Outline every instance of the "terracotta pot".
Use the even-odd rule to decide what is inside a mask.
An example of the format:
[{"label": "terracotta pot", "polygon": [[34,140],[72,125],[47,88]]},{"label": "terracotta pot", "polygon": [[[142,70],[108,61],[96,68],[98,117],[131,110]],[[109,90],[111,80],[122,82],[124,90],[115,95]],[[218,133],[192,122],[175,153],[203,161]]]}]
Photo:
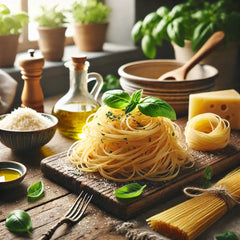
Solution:
[{"label": "terracotta pot", "polygon": [[46,61],[61,61],[64,53],[66,27],[53,28],[51,27],[38,27],[39,38],[38,42],[40,50]]},{"label": "terracotta pot", "polygon": [[17,52],[18,45],[18,41],[20,34],[13,34],[9,35],[4,35],[0,36],[0,67],[12,67],[14,64]]},{"label": "terracotta pot", "polygon": [[73,27],[74,31],[73,39],[75,44],[80,50],[85,51],[102,51],[104,42],[105,42],[106,35],[108,24],[109,23],[94,23],[88,24],[74,23]]},{"label": "terracotta pot", "polygon": [[[217,68],[219,72],[219,76],[216,80],[215,90],[230,88],[238,88],[239,84],[236,78],[237,74],[237,65],[239,49],[239,43],[233,42],[227,45],[223,45],[216,49],[207,57],[201,61],[202,64],[206,64],[211,65]],[[178,61],[185,62],[189,60],[195,53],[191,50],[191,41],[185,40],[185,47],[182,48],[173,43],[172,44],[175,54],[175,59]]]}]

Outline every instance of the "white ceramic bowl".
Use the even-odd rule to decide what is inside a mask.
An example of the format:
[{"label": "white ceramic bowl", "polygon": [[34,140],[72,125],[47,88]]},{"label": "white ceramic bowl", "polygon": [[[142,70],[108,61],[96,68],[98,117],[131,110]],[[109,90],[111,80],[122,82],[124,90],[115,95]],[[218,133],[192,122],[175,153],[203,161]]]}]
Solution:
[{"label": "white ceramic bowl", "polygon": [[143,97],[148,96],[154,96],[160,98],[165,101],[169,103],[175,110],[178,117],[181,116],[187,115],[188,109],[189,98],[189,94],[208,91],[212,90],[215,84],[215,80],[218,75],[218,70],[212,66],[208,65],[203,65],[197,64],[188,74],[186,80],[179,81],[173,80],[163,80],[161,81],[157,80],[160,76],[166,72],[170,71],[179,67],[185,63],[178,62],[175,60],[144,60],[129,63],[124,65],[119,68],[118,72],[120,76],[120,83],[123,89],[131,94],[133,92],[140,89],[143,89]]}]

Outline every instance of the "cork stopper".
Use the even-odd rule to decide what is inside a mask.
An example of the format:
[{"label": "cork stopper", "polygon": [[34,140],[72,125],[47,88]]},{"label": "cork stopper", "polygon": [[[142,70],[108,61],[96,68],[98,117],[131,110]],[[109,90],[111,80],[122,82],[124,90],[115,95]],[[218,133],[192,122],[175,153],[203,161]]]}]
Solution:
[{"label": "cork stopper", "polygon": [[72,61],[74,68],[75,71],[83,71],[85,66],[85,64],[87,57],[85,56],[81,56],[77,57],[72,57]]},{"label": "cork stopper", "polygon": [[35,57],[34,55],[35,51],[33,49],[29,49],[31,50],[28,50],[29,54],[29,56],[20,60],[19,64],[21,68],[22,79],[24,80],[24,84],[22,93],[21,97],[22,103],[21,107],[29,107],[39,112],[43,112],[43,94],[42,89],[40,84],[40,80],[42,76],[42,69],[44,65],[44,58],[42,57]]}]

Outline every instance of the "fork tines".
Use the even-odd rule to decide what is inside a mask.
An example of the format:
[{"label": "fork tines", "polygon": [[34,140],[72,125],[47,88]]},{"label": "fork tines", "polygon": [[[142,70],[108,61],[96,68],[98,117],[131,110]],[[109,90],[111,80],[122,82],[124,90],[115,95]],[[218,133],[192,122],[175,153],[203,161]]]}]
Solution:
[{"label": "fork tines", "polygon": [[90,195],[87,193],[84,194],[83,190],[79,195],[77,199],[75,201],[71,209],[67,212],[65,216],[68,218],[70,218],[75,221],[77,221],[81,218],[89,204],[92,198],[92,195]]}]

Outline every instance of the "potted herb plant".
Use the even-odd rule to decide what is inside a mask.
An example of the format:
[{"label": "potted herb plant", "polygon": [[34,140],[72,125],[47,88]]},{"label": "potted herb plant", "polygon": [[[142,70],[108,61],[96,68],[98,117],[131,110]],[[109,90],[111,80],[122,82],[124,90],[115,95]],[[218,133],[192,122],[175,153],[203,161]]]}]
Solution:
[{"label": "potted herb plant", "polygon": [[2,4],[0,4],[0,67],[9,67],[13,66],[16,57],[20,33],[25,24],[27,24],[29,19],[28,14],[24,12],[20,12],[15,14],[11,14],[10,10],[6,5]]},{"label": "potted herb plant", "polygon": [[41,14],[36,17],[34,21],[38,22],[38,27],[39,39],[38,41],[40,50],[45,59],[49,61],[61,61],[62,58],[64,53],[65,39],[65,33],[67,28],[63,25],[66,23],[66,17],[63,10],[57,10],[57,6],[56,5],[51,8],[45,7],[46,6],[41,6]]},{"label": "potted herb plant", "polygon": [[[156,58],[157,46],[161,46],[163,40],[171,42],[175,51],[176,60],[185,62],[190,59],[193,54],[197,51],[214,32],[219,31],[224,31],[225,35],[225,45],[218,51],[213,53],[202,62],[207,63],[216,67],[220,70],[220,76],[226,76],[234,78],[233,73],[236,65],[239,46],[240,34],[240,2],[232,0],[214,0],[210,1],[188,0],[187,2],[176,5],[171,9],[164,6],[162,6],[154,12],[149,13],[144,19],[140,20],[133,26],[131,34],[134,41],[141,41],[141,48],[146,57],[151,58]],[[228,52],[234,55],[228,56]],[[227,64],[230,69],[227,72]],[[227,74],[221,74],[224,70]],[[226,58],[228,59],[228,63],[226,63]],[[220,59],[221,63],[217,63]]]},{"label": "potted herb plant", "polygon": [[81,0],[75,1],[72,5],[72,15],[74,22],[73,26],[74,32],[73,39],[75,44],[80,50],[87,51],[101,51],[105,40],[108,24],[107,20],[109,16],[111,9],[107,6],[97,0]]}]

